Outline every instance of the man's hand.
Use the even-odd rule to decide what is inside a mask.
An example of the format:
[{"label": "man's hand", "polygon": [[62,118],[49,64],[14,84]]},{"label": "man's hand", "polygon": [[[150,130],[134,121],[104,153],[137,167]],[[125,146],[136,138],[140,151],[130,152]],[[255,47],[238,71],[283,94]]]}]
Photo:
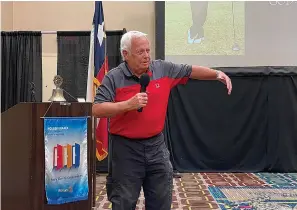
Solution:
[{"label": "man's hand", "polygon": [[138,93],[127,101],[129,108],[129,110],[136,110],[142,107],[145,107],[147,105],[148,101],[148,97],[147,93],[143,92],[145,93]]},{"label": "man's hand", "polygon": [[218,80],[223,83],[227,86],[228,94],[229,96],[231,93],[232,89],[232,85],[231,80],[226,74],[221,71],[217,71],[217,80]]},{"label": "man's hand", "polygon": [[107,102],[95,104],[93,106],[93,114],[94,116],[99,118],[104,117],[113,117],[119,114],[134,110],[136,110],[147,105],[148,101],[148,97],[147,93],[137,93],[136,95],[129,99],[125,101],[119,102]]}]

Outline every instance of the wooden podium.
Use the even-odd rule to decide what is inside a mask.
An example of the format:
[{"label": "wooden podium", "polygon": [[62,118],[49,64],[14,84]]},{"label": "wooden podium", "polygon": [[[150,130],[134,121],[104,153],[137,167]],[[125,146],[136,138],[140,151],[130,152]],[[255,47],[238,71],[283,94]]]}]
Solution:
[{"label": "wooden podium", "polygon": [[95,166],[95,144],[92,140],[92,117],[88,119],[88,173],[89,194],[88,200],[58,205],[48,205],[45,193],[45,159],[44,142],[43,117],[57,117],[92,116],[92,103],[66,103],[62,104],[58,102],[49,103],[22,103],[18,104],[1,114],[1,132],[2,136],[1,143],[1,163],[1,200],[1,210],[91,210],[94,205],[94,195],[96,175]]}]

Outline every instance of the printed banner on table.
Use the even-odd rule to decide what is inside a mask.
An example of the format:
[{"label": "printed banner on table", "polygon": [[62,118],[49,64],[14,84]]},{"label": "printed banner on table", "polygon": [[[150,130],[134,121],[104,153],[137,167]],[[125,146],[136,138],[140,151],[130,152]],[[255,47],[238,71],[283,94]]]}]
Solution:
[{"label": "printed banner on table", "polygon": [[48,204],[60,204],[88,199],[88,190],[89,192],[88,183],[87,158],[87,117],[50,117],[44,119],[45,154],[45,188]]}]

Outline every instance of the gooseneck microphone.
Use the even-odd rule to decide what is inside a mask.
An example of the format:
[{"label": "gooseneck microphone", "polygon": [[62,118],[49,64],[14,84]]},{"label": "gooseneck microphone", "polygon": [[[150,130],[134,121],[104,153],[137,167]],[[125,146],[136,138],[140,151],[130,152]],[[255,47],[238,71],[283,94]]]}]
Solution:
[{"label": "gooseneck microphone", "polygon": [[[140,86],[141,86],[140,91],[141,92],[146,92],[146,89],[150,82],[150,78],[148,74],[144,73],[146,74],[142,74],[139,80]],[[143,108],[144,107],[142,107],[138,109],[138,112],[142,112]]]}]

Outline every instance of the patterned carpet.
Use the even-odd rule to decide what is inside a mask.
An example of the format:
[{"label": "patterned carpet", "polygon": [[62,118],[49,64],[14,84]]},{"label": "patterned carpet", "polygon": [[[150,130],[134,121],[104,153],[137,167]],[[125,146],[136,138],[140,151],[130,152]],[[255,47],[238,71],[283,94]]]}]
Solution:
[{"label": "patterned carpet", "polygon": [[[210,209],[235,210],[241,210],[245,209],[254,210],[297,210],[297,174],[249,173],[191,173],[187,174],[183,174],[182,178],[174,180],[174,184],[172,209],[187,210],[206,210]],[[100,210],[111,209],[111,204],[107,201],[105,187],[105,175],[101,175],[97,177],[96,196],[97,209]],[[144,197],[142,191],[137,206],[137,210],[144,210]]]}]

